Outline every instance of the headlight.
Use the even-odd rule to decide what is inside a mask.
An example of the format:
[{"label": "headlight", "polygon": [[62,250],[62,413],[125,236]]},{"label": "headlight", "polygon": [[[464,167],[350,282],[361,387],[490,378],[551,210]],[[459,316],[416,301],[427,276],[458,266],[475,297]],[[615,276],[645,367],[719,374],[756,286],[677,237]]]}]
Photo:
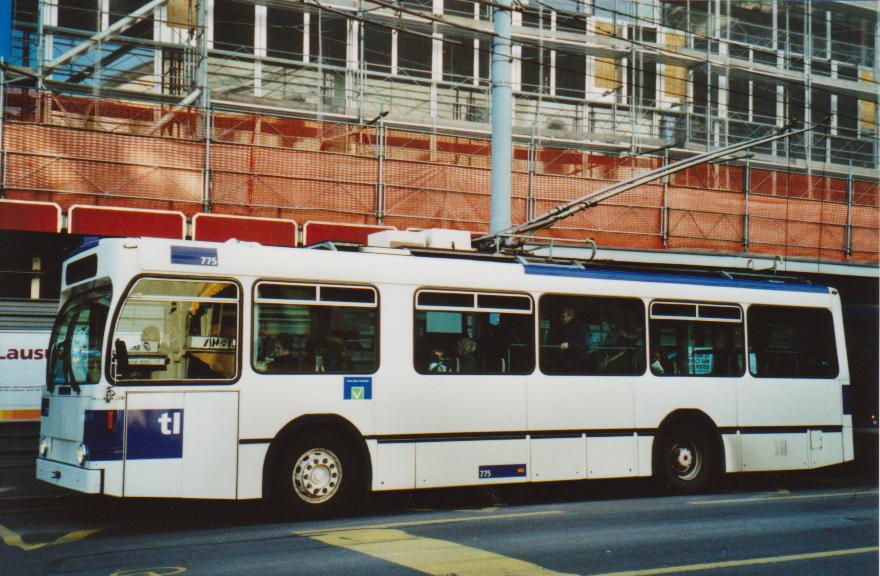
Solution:
[{"label": "headlight", "polygon": [[46,436],[41,436],[39,440],[38,453],[40,457],[44,458],[48,455],[49,447],[49,440]]},{"label": "headlight", "polygon": [[81,444],[77,449],[76,453],[78,464],[82,467],[88,460],[89,454],[89,450],[85,444]]}]

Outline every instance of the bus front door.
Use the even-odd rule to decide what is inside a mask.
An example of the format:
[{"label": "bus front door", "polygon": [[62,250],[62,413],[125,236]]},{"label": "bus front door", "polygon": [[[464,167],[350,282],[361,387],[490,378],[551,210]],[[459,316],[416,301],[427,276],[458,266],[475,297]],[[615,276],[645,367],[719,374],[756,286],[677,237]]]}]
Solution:
[{"label": "bus front door", "polygon": [[238,430],[238,392],[131,392],[126,395],[123,496],[152,497],[235,498]]}]

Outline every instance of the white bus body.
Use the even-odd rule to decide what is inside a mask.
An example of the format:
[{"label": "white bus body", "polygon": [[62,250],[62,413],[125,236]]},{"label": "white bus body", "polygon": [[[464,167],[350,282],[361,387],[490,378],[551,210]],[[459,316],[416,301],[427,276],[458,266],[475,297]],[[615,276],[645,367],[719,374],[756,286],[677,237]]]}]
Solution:
[{"label": "white bus body", "polygon": [[[346,504],[361,491],[657,475],[681,490],[701,488],[713,473],[810,469],[853,459],[848,373],[839,295],[835,289],[801,284],[619,272],[470,258],[414,256],[405,251],[378,253],[278,248],[233,242],[222,244],[151,239],[107,239],[69,258],[65,265],[61,313],[53,337],[47,388],[43,395],[38,479],[75,490],[116,496],[256,499],[273,492],[295,508],[314,509]],[[549,343],[550,332],[563,325],[544,313],[545,306],[566,314],[567,301],[589,304],[589,298],[624,298],[635,317],[642,306],[642,326],[631,326],[627,367],[606,374],[543,373],[543,354],[563,354],[564,346]],[[379,366],[350,372],[325,368],[331,353],[316,353],[301,337],[298,374],[270,373],[270,339],[254,316],[301,333],[322,296],[333,299],[333,287],[360,287],[347,312],[330,311],[331,321],[344,324],[351,318],[374,318],[375,328],[364,331],[346,324],[346,347]],[[464,348],[445,371],[423,373],[420,337],[449,342],[508,325],[530,323],[531,335],[505,344],[488,373],[464,374]],[[802,373],[809,377],[785,377],[785,370],[803,370],[794,342],[803,337],[784,320],[809,311],[807,318],[827,318],[827,361]],[[723,330],[741,340],[725,378],[709,375],[720,363]],[[448,302],[474,301],[480,310],[464,314]],[[282,306],[290,298],[308,300],[295,314]],[[769,335],[746,330],[767,317]],[[775,365],[773,377],[762,377],[761,361]],[[298,469],[299,458],[315,463],[313,473]],[[581,322],[593,334],[606,319]],[[119,312],[131,287],[130,310]],[[184,297],[167,292],[171,287],[192,293]],[[164,326],[159,336],[145,325]],[[712,324],[698,324],[705,312]],[[613,358],[607,351],[599,366]]]}]

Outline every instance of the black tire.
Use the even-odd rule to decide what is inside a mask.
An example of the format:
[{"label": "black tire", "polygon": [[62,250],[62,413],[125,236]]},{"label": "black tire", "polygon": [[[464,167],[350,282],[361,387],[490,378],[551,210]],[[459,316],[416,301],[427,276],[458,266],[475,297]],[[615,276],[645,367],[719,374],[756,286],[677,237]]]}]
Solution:
[{"label": "black tire", "polygon": [[661,483],[675,492],[682,494],[692,494],[704,490],[716,477],[719,464],[712,434],[700,427],[688,424],[674,426],[665,431],[655,440],[657,444],[654,453],[654,475]]},{"label": "black tire", "polygon": [[298,516],[319,516],[337,514],[351,510],[359,495],[363,492],[361,464],[354,449],[346,438],[332,430],[313,430],[294,433],[293,437],[282,447],[275,466],[272,493],[273,500],[282,507],[283,511],[290,512]]}]

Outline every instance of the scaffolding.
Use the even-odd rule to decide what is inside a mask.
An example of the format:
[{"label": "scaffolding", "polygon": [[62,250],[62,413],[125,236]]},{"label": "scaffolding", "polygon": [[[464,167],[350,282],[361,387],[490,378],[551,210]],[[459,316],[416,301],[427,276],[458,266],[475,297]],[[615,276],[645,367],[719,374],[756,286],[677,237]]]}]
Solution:
[{"label": "scaffolding", "polygon": [[[390,127],[380,121],[370,125],[228,110],[203,110],[104,98],[68,96],[17,88],[8,92],[1,188],[8,198],[57,201],[64,209],[75,203],[181,210],[189,216],[203,212],[386,225],[401,227],[445,227],[480,232],[487,230],[490,208],[490,139]],[[592,238],[604,247],[750,252],[840,262],[877,264],[880,227],[880,183],[851,175],[841,178],[757,169],[747,161],[743,165],[703,164],[674,174],[663,181],[639,186],[565,220],[548,231],[558,238]],[[616,157],[532,141],[514,146],[512,209],[513,222],[521,222],[615,182],[643,174],[662,166],[662,157]],[[172,115],[159,131],[152,130],[158,118]]]},{"label": "scaffolding", "polygon": [[[188,214],[207,211],[410,226],[447,226],[485,232],[489,210],[489,53],[492,31],[488,4],[463,0],[335,1],[143,0],[15,0],[13,63],[34,73],[5,89],[2,191],[5,196],[181,209]],[[837,261],[878,262],[878,12],[874,3],[617,0],[570,1],[530,0],[514,13],[514,139],[512,217],[519,223],[598,188],[697,152],[774,133],[792,119],[808,123],[832,115],[828,129],[768,144],[745,157],[697,167],[620,195],[552,229],[560,237],[592,237],[606,246],[658,249],[752,251]]]}]

